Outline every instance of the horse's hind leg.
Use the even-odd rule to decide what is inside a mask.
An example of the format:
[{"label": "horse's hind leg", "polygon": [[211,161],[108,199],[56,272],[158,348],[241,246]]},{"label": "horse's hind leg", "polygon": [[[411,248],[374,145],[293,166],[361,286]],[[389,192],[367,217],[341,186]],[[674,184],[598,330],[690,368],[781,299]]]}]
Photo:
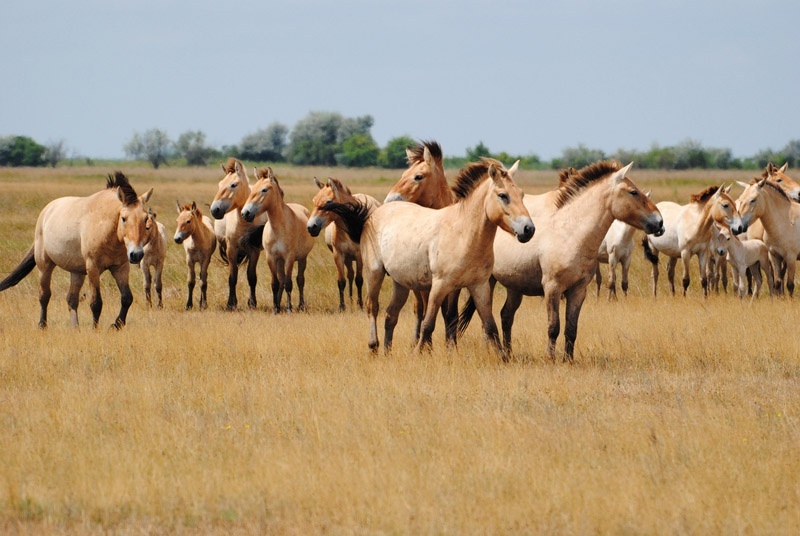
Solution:
[{"label": "horse's hind leg", "polygon": [[384,348],[385,353],[390,353],[393,341],[393,333],[399,318],[399,314],[407,300],[410,290],[393,281],[393,292],[390,302],[387,307],[384,326],[385,331]]},{"label": "horse's hind leg", "polygon": [[596,298],[599,298],[600,293],[602,284],[602,276],[600,268],[600,264],[598,263],[596,267],[595,273],[596,289]]},{"label": "horse's hind leg", "polygon": [[47,311],[51,295],[51,281],[52,275],[55,265],[48,261],[44,267],[40,269],[39,290],[40,313],[39,328],[44,329],[47,327]]},{"label": "horse's hind leg", "polygon": [[[341,253],[337,249],[333,249],[333,255],[334,261],[337,271],[337,286],[339,293],[339,312],[345,312],[344,291],[346,287],[345,272],[345,266],[347,266],[348,278],[352,269],[350,265],[346,264]],[[352,297],[352,284],[351,286],[351,299]]]},{"label": "horse's hind leg", "polygon": [[483,325],[484,335],[487,342],[491,343],[504,361],[508,361],[509,356],[501,345],[497,326],[492,311],[492,296],[494,285],[487,281],[486,282],[469,288],[469,291]]},{"label": "horse's hind leg", "polygon": [[[304,275],[307,263],[307,258],[297,260],[297,274],[296,281],[297,285],[299,302],[298,303],[298,311],[305,311],[306,307],[304,295],[305,275]],[[351,289],[352,291],[352,284]]]},{"label": "horse's hind leg", "polygon": [[257,272],[256,270],[260,254],[260,250],[255,250],[249,254],[249,257],[247,271],[247,277],[250,290],[250,295],[248,301],[248,307],[254,310],[257,306],[256,294],[257,276]]},{"label": "horse's hind leg", "polygon": [[621,268],[621,286],[624,296],[628,297],[627,296],[629,285],[629,271],[631,263],[632,257],[631,255],[627,255],[620,260]]},{"label": "horse's hind leg", "polygon": [[362,289],[364,280],[362,273],[363,273],[363,268],[361,258],[357,256],[356,261],[355,274],[355,281],[357,292],[357,304],[359,309],[363,309]]},{"label": "horse's hind leg", "polygon": [[79,302],[80,291],[85,279],[85,274],[75,273],[71,273],[70,280],[70,286],[67,295],[67,303],[70,315],[72,325],[76,327],[78,326],[78,322],[77,309]]},{"label": "horse's hind leg", "polygon": [[162,296],[162,278],[164,263],[160,261],[156,266],[154,277],[155,288],[157,296],[157,308],[160,309],[163,307]]},{"label": "horse's hind leg", "polygon": [[673,296],[675,295],[675,270],[678,259],[677,257],[670,257],[668,261],[667,269],[668,281],[670,291]]},{"label": "horse's hind leg", "polygon": [[200,265],[200,284],[201,294],[199,308],[202,310],[207,308],[207,297],[208,275],[208,269],[211,259],[210,255],[202,261]]},{"label": "horse's hind leg", "polygon": [[557,338],[560,331],[559,307],[562,293],[556,285],[549,288],[545,288],[545,303],[547,308],[548,324],[548,341],[547,352],[551,360],[555,360]]},{"label": "horse's hind leg", "polygon": [[[617,299],[616,288],[616,269],[617,261],[616,254],[613,252],[609,254],[609,260],[608,264],[609,268],[609,278],[608,287],[609,293],[608,297],[609,301]],[[598,268],[599,270],[599,263]]]},{"label": "horse's hind leg", "polygon": [[[100,291],[100,274],[92,261],[87,261],[87,275],[89,282],[89,302],[93,317],[93,327],[97,328],[103,305],[102,298]],[[126,278],[126,286],[127,284],[127,276]]]},{"label": "horse's hind leg", "polygon": [[458,307],[460,292],[460,288],[448,294],[442,304],[441,313],[445,324],[446,342],[449,347],[454,347],[457,345],[458,323]]},{"label": "horse's hind leg", "polygon": [[[348,291],[349,301],[352,308],[353,303],[354,289],[355,272],[352,259],[344,263],[346,271],[346,275]],[[359,290],[359,307],[361,306],[360,303],[360,287]]]},{"label": "horse's hind leg", "polygon": [[[271,273],[271,289],[273,297],[273,314],[279,314],[283,290],[283,274],[279,272],[279,262],[269,259],[268,262]],[[282,269],[282,264],[280,266]]]},{"label": "horse's hind leg", "polygon": [[294,268],[294,259],[292,258],[284,262],[284,278],[283,285],[287,300],[286,312],[290,314],[293,310],[291,294],[293,290],[293,284],[292,275]]},{"label": "horse's hind leg", "polygon": [[368,345],[373,352],[376,352],[379,346],[379,342],[377,332],[377,317],[379,310],[379,299],[382,283],[386,273],[381,265],[378,269],[368,270],[366,276],[367,295],[365,304],[370,322],[370,331]]},{"label": "horse's hind leg", "polygon": [[507,289],[507,296],[504,304],[501,309],[500,315],[503,334],[503,349],[509,356],[512,352],[512,329],[516,312],[522,303],[523,294],[517,290]]},{"label": "horse's hind leg", "polygon": [[150,271],[150,265],[142,264],[140,266],[143,277],[143,281],[144,289],[145,296],[148,307],[152,307],[151,293],[152,283],[152,275]]}]

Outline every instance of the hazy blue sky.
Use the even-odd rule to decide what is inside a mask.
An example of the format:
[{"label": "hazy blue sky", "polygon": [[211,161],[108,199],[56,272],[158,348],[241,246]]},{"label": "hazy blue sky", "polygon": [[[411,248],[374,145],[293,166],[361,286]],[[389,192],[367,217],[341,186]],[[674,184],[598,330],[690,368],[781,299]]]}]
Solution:
[{"label": "hazy blue sky", "polygon": [[186,130],[201,129],[213,146],[237,144],[243,136],[278,120],[290,128],[310,111],[335,111],[347,116],[373,115],[373,136],[381,146],[397,135],[439,140],[447,155],[463,155],[466,148],[482,140],[490,149],[551,158],[580,143],[606,151],[676,144],[690,137],[708,147],[730,147],[736,156],[749,156],[764,148],[780,149],[789,140],[799,138],[798,73],[800,3],[795,0],[678,0],[658,2],[628,0],[492,1],[458,0],[449,1],[303,0],[286,2],[179,0],[81,0],[69,1],[5,0],[0,11],[0,135],[29,135],[41,143],[64,139],[71,154],[117,158],[134,132],[160,127],[173,139]]}]

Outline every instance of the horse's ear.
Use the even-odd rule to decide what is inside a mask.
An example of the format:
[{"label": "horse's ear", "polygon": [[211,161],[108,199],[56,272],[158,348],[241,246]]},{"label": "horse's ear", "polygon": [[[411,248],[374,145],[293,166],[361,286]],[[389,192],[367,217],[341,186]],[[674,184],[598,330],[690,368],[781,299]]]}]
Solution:
[{"label": "horse's ear", "polygon": [[225,166],[225,164],[221,163],[220,164],[221,168],[223,172],[227,174],[227,170]]},{"label": "horse's ear", "polygon": [[414,155],[413,151],[409,148],[406,148],[406,152],[407,160],[408,164],[409,164],[413,161]]},{"label": "horse's ear", "polygon": [[645,194],[647,198],[651,198],[652,194],[652,191],[650,190],[648,190]]},{"label": "horse's ear", "polygon": [[182,207],[180,203],[176,199],[176,205],[178,214],[182,213]]},{"label": "horse's ear", "polygon": [[335,197],[339,195],[339,186],[340,184],[338,180],[332,177],[328,178],[328,183]]},{"label": "horse's ear", "polygon": [[426,163],[430,165],[434,164],[433,163],[433,157],[430,151],[426,145],[423,150],[423,158]]},{"label": "horse's ear", "polygon": [[272,179],[277,181],[277,179],[274,172],[272,168],[268,166],[267,169],[268,173],[268,177],[272,178]]},{"label": "horse's ear", "polygon": [[732,184],[728,186],[724,189],[725,194],[726,193],[730,193],[730,192],[732,188]]},{"label": "horse's ear", "polygon": [[258,180],[259,177],[257,168],[255,165],[253,168],[254,176],[255,180]]},{"label": "horse's ear", "polygon": [[152,187],[139,198],[142,203],[146,203],[150,198],[153,192],[153,188]]},{"label": "horse's ear", "polygon": [[736,183],[740,186],[746,189],[749,185],[747,183],[740,181],[737,180]]},{"label": "horse's ear", "polygon": [[191,208],[191,210],[192,212],[196,212],[197,209],[195,201],[192,201]]},{"label": "horse's ear", "polygon": [[511,167],[511,168],[507,170],[509,177],[513,178],[514,174],[518,171],[519,165],[520,160],[517,160]]},{"label": "horse's ear", "polygon": [[156,220],[157,215],[158,214],[151,209],[153,208],[149,208],[148,211],[148,215],[152,218],[150,219]]},{"label": "horse's ear", "polygon": [[766,171],[768,175],[771,175],[774,171],[776,168],[772,162],[771,161],[767,163],[766,170]]},{"label": "horse's ear", "polygon": [[789,163],[787,161],[782,167],[778,169],[778,173],[785,173],[788,168]]},{"label": "horse's ear", "polygon": [[724,184],[717,189],[712,197],[712,199],[716,199],[720,197],[724,189]]},{"label": "horse's ear", "polygon": [[249,184],[248,176],[247,175],[246,170],[242,164],[239,160],[235,160],[235,170],[237,174],[244,182]]},{"label": "horse's ear", "polygon": [[324,184],[320,181],[319,181],[317,177],[314,177],[314,181],[319,190],[324,188]]},{"label": "horse's ear", "polygon": [[626,175],[633,165],[633,162],[631,162],[621,169],[615,172],[613,179],[614,183],[616,184],[620,182],[624,179]]},{"label": "horse's ear", "polygon": [[763,179],[757,183],[759,189],[763,187],[766,183],[768,179],[769,178],[765,178]]}]

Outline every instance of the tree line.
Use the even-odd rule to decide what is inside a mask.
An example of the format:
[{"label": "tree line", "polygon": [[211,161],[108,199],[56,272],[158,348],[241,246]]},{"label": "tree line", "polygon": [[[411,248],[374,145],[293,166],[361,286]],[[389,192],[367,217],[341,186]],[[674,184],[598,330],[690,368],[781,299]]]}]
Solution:
[{"label": "tree line", "polygon": [[[207,142],[205,133],[199,130],[183,132],[174,142],[163,129],[153,128],[142,133],[136,132],[122,148],[128,158],[147,161],[155,168],[164,165],[202,166],[233,156],[243,160],[258,162],[325,166],[402,168],[406,166],[406,148],[419,142],[408,135],[391,138],[382,149],[370,134],[374,121],[373,116],[346,117],[336,112],[313,111],[297,122],[291,130],[284,124],[276,122],[246,135],[236,145],[213,147]],[[466,150],[464,156],[445,157],[446,167],[462,167],[466,163],[487,156],[509,163],[519,159],[522,169],[560,169],[568,167],[580,168],[593,162],[611,158],[624,162],[635,161],[638,167],[648,169],[761,169],[769,162],[782,163],[787,162],[793,167],[800,167],[800,140],[790,140],[781,150],[765,149],[749,157],[735,157],[730,149],[704,147],[699,141],[688,139],[674,146],[660,146],[655,144],[646,150],[620,149],[611,154],[582,144],[564,149],[559,157],[546,161],[534,154],[520,155],[492,151],[481,141]],[[41,145],[28,136],[0,136],[0,166],[54,166],[67,159],[64,140]]]}]

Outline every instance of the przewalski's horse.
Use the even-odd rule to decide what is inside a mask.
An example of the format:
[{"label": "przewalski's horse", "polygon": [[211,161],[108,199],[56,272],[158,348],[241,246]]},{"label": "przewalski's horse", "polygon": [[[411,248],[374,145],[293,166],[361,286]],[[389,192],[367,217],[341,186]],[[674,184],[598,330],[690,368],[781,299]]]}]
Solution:
[{"label": "przewalski's horse", "polygon": [[247,261],[247,277],[250,290],[248,305],[251,309],[257,306],[256,294],[257,274],[256,268],[262,247],[262,234],[267,218],[265,214],[248,223],[241,216],[241,211],[250,194],[250,185],[246,171],[239,160],[230,157],[226,165],[222,165],[222,169],[225,174],[219,183],[217,192],[210,207],[211,214],[215,221],[215,232],[219,246],[220,257],[229,267],[228,283],[229,287],[228,310],[236,310],[238,303],[236,289],[238,278],[238,270],[240,263]]},{"label": "przewalski's horse", "polygon": [[[556,341],[560,331],[559,305],[562,297],[566,297],[565,359],[572,362],[580,312],[587,290],[597,268],[597,254],[600,244],[614,220],[618,219],[646,232],[658,235],[663,234],[663,220],[657,208],[639,188],[626,175],[633,163],[623,167],[617,162],[597,162],[578,171],[567,179],[555,204],[556,211],[536,217],[537,231],[530,243],[521,245],[499,232],[494,242],[494,264],[492,285],[498,281],[506,287],[507,299],[501,310],[504,346],[510,353],[514,318],[524,296],[544,296],[548,319],[548,356],[555,359]],[[459,332],[465,330],[474,311],[474,304],[469,300],[459,318]]]},{"label": "przewalski's horse", "polygon": [[199,305],[199,309],[205,309],[207,305],[207,286],[208,268],[213,254],[216,248],[217,239],[215,234],[212,220],[203,214],[194,201],[190,204],[181,206],[176,200],[178,213],[176,231],[174,235],[174,241],[178,244],[183,244],[186,256],[188,297],[185,308],[188,310],[193,308],[193,293],[196,282],[195,267],[198,263],[200,267],[200,288],[201,292]]},{"label": "przewalski's horse", "polygon": [[491,245],[499,227],[520,242],[527,242],[533,236],[534,226],[522,201],[522,192],[513,179],[518,163],[507,170],[497,160],[485,158],[462,169],[453,188],[457,201],[452,205],[436,210],[410,203],[396,202],[385,203],[370,213],[361,205],[331,203],[327,209],[341,215],[351,237],[361,244],[367,291],[366,306],[370,318],[369,347],[374,351],[378,349],[377,320],[381,283],[388,273],[394,282],[392,300],[387,308],[385,326],[385,350],[389,352],[399,313],[411,290],[429,292],[427,306],[416,351],[430,348],[437,313],[444,298],[457,289],[467,288],[483,322],[485,336],[501,351],[496,324],[493,317],[489,282],[494,256]]},{"label": "przewalski's horse", "polygon": [[[439,209],[453,204],[455,200],[448,184],[443,165],[443,153],[440,145],[434,141],[423,141],[419,144],[406,149],[408,168],[386,196],[384,203],[399,201],[411,202],[427,208]],[[442,316],[445,323],[446,341],[453,346],[456,340],[456,326],[459,289],[442,302]],[[421,324],[427,307],[428,293],[414,290],[416,321],[414,329],[414,344],[418,342],[420,334]]]},{"label": "przewalski's horse", "polygon": [[293,289],[292,277],[295,261],[297,265],[296,281],[299,296],[298,309],[305,310],[304,290],[305,278],[304,274],[308,255],[312,249],[315,241],[306,230],[310,211],[300,204],[284,202],[284,193],[271,168],[267,167],[254,171],[257,179],[242,211],[243,220],[250,222],[265,213],[269,219],[263,230],[263,247],[272,278],[273,309],[275,314],[280,312],[283,291],[287,295],[286,312],[292,312],[291,294]]},{"label": "przewalski's horse", "polygon": [[737,206],[746,225],[757,219],[761,219],[764,229],[763,241],[769,249],[770,260],[774,271],[775,279],[774,286],[776,293],[781,294],[784,280],[781,269],[781,260],[786,261],[785,287],[792,296],[794,288],[794,277],[796,269],[796,262],[800,253],[800,204],[792,202],[783,189],[777,183],[765,178],[747,185],[737,200]]},{"label": "przewalski's horse", "polygon": [[145,205],[152,193],[152,188],[139,197],[123,173],[118,171],[109,175],[105,189],[87,197],[64,197],[53,200],[43,209],[37,220],[34,243],[18,267],[0,283],[0,291],[15,285],[37,267],[40,273],[39,296],[41,311],[39,326],[44,329],[47,325],[47,310],[51,295],[50,287],[53,270],[58,266],[71,274],[67,299],[72,325],[78,326],[77,310],[80,290],[87,276],[89,280],[89,300],[95,328],[98,323],[103,304],[100,289],[100,274],[107,270],[111,273],[120,291],[121,309],[112,327],[119,328],[125,325],[128,310],[134,300],[129,285],[129,266],[140,262],[144,254],[143,250],[151,235],[147,229],[149,220]]},{"label": "przewalski's horse", "polygon": [[734,282],[734,294],[742,298],[747,294],[748,290],[745,273],[750,268],[754,280],[753,297],[757,296],[762,283],[761,270],[763,269],[767,276],[770,295],[773,295],[774,277],[773,269],[770,262],[768,249],[764,242],[758,239],[741,240],[728,230],[723,228],[719,232],[715,238],[715,245],[717,250],[726,253],[727,262],[731,265]]},{"label": "przewalski's horse", "polygon": [[345,311],[344,290],[349,281],[349,295],[352,308],[354,279],[357,290],[357,303],[359,310],[363,308],[362,292],[363,280],[362,270],[363,266],[359,245],[350,238],[340,217],[331,212],[323,209],[327,203],[360,203],[365,206],[371,211],[378,207],[381,203],[371,196],[360,193],[352,194],[350,189],[337,179],[330,177],[325,184],[315,178],[314,181],[319,190],[312,200],[314,206],[307,224],[308,233],[313,237],[318,236],[322,229],[325,229],[325,242],[332,253],[337,272],[337,285],[339,292],[339,312]]},{"label": "przewalski's horse", "polygon": [[701,192],[691,196],[689,205],[681,205],[668,201],[659,202],[657,206],[664,218],[665,232],[662,236],[646,236],[642,242],[646,257],[652,264],[653,295],[656,296],[659,273],[658,254],[662,253],[668,256],[668,277],[671,293],[675,294],[674,276],[675,268],[678,258],[682,259],[684,268],[683,279],[683,293],[685,297],[690,281],[690,263],[692,256],[697,255],[699,262],[699,270],[704,296],[708,296],[708,271],[709,245],[713,236],[712,225],[728,228],[736,235],[746,231],[746,225],[742,221],[735,203],[729,194],[730,188],[711,186]]},{"label": "przewalski's horse", "polygon": [[146,299],[148,306],[152,306],[151,290],[152,284],[154,281],[157,298],[157,307],[162,309],[162,275],[166,258],[167,248],[167,243],[165,226],[156,220],[156,213],[149,209],[148,216],[151,220],[148,226],[148,231],[151,235],[150,239],[143,249],[144,255],[140,263],[140,267],[142,272],[144,289]]}]

